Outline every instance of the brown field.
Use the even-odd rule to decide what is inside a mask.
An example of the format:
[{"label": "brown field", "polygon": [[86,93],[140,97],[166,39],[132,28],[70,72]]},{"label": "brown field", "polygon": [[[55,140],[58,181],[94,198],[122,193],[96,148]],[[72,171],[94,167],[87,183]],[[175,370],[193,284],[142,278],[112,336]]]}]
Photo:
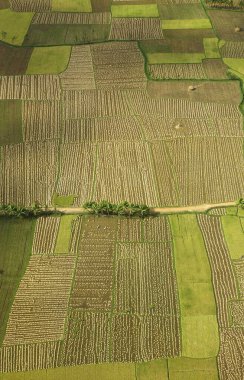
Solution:
[{"label": "brown field", "polygon": [[220,374],[222,379],[227,380],[241,379],[243,374],[243,363],[244,341],[244,332],[243,328],[225,328],[220,330],[220,351],[218,357],[218,366]]},{"label": "brown field", "polygon": [[93,65],[90,46],[74,46],[72,50],[68,66],[66,70],[59,76],[61,80],[61,86],[63,90],[92,90],[96,88],[94,74]]},{"label": "brown field", "polygon": [[0,199],[2,204],[9,204],[30,205],[37,201],[38,201],[43,205],[51,205],[51,202],[54,191],[58,167],[58,146],[56,141],[49,142],[42,142],[10,145],[1,147],[0,178]]},{"label": "brown field", "polygon": [[27,269],[18,289],[11,311],[3,344],[4,346],[19,345],[29,343],[39,343],[49,341],[57,341],[63,339],[65,322],[74,268],[75,260],[73,256],[62,255],[54,256],[43,256],[33,255],[30,260]]},{"label": "brown field", "polygon": [[11,7],[12,10],[20,12],[40,12],[51,11],[51,4],[52,0],[9,0]]},{"label": "brown field", "polygon": [[242,299],[244,298],[244,264],[243,260],[234,260],[233,263],[235,273],[238,286],[239,294],[239,298]]},{"label": "brown field", "polygon": [[61,109],[59,100],[53,101],[50,100],[46,101],[24,101],[22,104],[22,121],[24,141],[28,142],[35,141],[43,141],[57,139],[60,137],[61,121]]},{"label": "brown field", "polygon": [[122,89],[131,88],[146,88],[146,76],[144,70],[144,59],[140,51],[136,42],[125,42],[121,43],[115,42],[96,45],[93,45],[91,48],[94,67],[95,80],[98,89],[124,88]]},{"label": "brown field", "polygon": [[227,41],[221,50],[221,55],[225,58],[229,58],[227,57],[234,58],[243,58],[243,41],[236,42],[232,41]]},{"label": "brown field", "polygon": [[32,250],[32,254],[43,255],[47,255],[54,254],[56,241],[57,240],[58,232],[60,224],[60,218],[56,217],[42,217],[37,220],[35,231]]},{"label": "brown field", "polygon": [[[165,81],[161,82],[153,81],[148,82],[147,91],[150,97],[154,99],[172,98],[179,99],[184,99],[195,102],[207,102],[223,104],[228,104],[239,105],[242,100],[242,93],[241,93],[239,81],[220,81],[222,82],[214,81],[199,82],[189,81]],[[188,91],[189,86],[194,86],[196,90],[192,91]]]},{"label": "brown field", "polygon": [[109,37],[109,40],[140,40],[155,39],[159,39],[163,38],[163,34],[161,26],[160,18],[114,18],[112,20],[111,29]]},{"label": "brown field", "polygon": [[228,67],[225,65],[221,59],[204,59],[203,62],[203,67],[208,79],[228,79],[227,74]]},{"label": "brown field", "polygon": [[238,296],[235,278],[229,254],[224,238],[221,225],[221,220],[217,217],[211,217],[203,215],[199,215],[198,220],[204,239],[212,271],[212,276],[213,284],[217,306],[217,314],[219,326],[223,328],[230,326],[229,313],[229,306],[228,304],[229,300],[238,298]]},{"label": "brown field", "polygon": [[41,13],[37,13],[32,20],[32,24],[43,24],[62,25],[81,24],[86,25],[107,24],[111,24],[111,15],[109,12],[93,13],[69,13],[61,12],[45,13]]},{"label": "brown field", "polygon": [[59,82],[59,77],[55,75],[24,75],[22,76],[0,76],[0,99],[12,99],[35,100],[59,100],[61,95],[61,90]]},{"label": "brown field", "polygon": [[110,11],[110,7],[111,7],[112,0],[91,0],[91,1],[93,12],[103,12]]},{"label": "brown field", "polygon": [[229,306],[230,313],[232,322],[232,327],[244,327],[244,300],[237,300],[233,301],[230,301]]},{"label": "brown field", "polygon": [[136,117],[120,116],[121,117],[114,116],[116,117],[91,118],[77,119],[72,119],[64,121],[63,132],[63,141],[66,143],[81,143],[83,142],[90,143],[116,141],[138,141],[143,139],[143,133],[139,122]]},{"label": "brown field", "polygon": [[33,51],[33,49],[31,48],[23,48],[11,47],[7,45],[0,44],[0,54],[1,58],[0,63],[0,75],[18,75],[23,74],[25,73],[28,66],[28,63],[30,58]]},{"label": "brown field", "polygon": [[208,14],[212,22],[218,36],[220,38],[224,40],[239,41],[243,41],[244,39],[244,31],[242,28],[240,32],[236,33],[235,31],[235,27],[238,26],[242,26],[244,21],[244,13],[242,12],[235,12],[234,20],[233,17],[233,11],[223,10],[208,10]]},{"label": "brown field", "polygon": [[207,79],[206,73],[204,71],[203,66],[200,62],[200,64],[162,64],[148,65],[148,69],[152,79]]}]

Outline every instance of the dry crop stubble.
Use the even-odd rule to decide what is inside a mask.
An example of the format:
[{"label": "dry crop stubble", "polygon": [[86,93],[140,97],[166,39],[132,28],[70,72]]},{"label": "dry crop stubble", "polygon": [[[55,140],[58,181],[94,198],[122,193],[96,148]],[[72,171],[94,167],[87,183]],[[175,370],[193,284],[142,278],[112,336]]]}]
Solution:
[{"label": "dry crop stubble", "polygon": [[52,0],[10,0],[11,9],[14,11],[19,12],[40,12],[51,11],[52,7]]},{"label": "dry crop stubble", "polygon": [[35,229],[33,245],[32,252],[33,255],[47,255],[54,254],[56,241],[57,240],[60,223],[60,217],[42,217],[37,220],[36,228]]}]

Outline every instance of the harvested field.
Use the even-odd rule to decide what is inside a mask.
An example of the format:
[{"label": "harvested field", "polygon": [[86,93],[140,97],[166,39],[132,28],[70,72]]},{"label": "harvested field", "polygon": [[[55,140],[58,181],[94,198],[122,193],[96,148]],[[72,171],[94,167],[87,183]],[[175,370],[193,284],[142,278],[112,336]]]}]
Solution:
[{"label": "harvested field", "polygon": [[59,101],[49,101],[25,101],[21,104],[23,104],[22,111],[23,135],[24,141],[28,142],[35,141],[43,141],[57,139],[60,137],[61,121],[61,109]]},{"label": "harvested field", "polygon": [[94,71],[97,88],[108,90],[112,88],[145,88],[147,79],[144,70],[144,59],[138,47],[138,44],[133,42],[125,42],[123,43],[113,42],[97,45],[93,45],[91,48],[94,67]]},{"label": "harvested field", "polygon": [[30,371],[50,368],[54,368],[60,365],[60,359],[62,343],[61,341],[57,341],[53,342],[48,342],[33,344],[28,344],[5,346],[0,350],[0,369],[2,373],[8,372],[12,372],[10,376],[14,376],[13,372],[17,373],[16,374],[16,380],[19,379],[20,371]]},{"label": "harvested field", "polygon": [[109,36],[109,40],[140,40],[155,39],[159,39],[163,38],[163,33],[161,27],[161,23],[159,18],[113,18],[112,21],[110,34]]},{"label": "harvested field", "polygon": [[58,147],[57,142],[41,142],[15,145],[2,147],[1,152],[2,159],[0,163],[0,199],[2,204],[7,204],[30,205],[37,201],[43,205],[51,205],[52,196],[54,192],[54,188],[57,174],[58,156]]},{"label": "harvested field", "polygon": [[[149,81],[147,87],[147,91],[150,97],[154,99],[161,98],[167,98],[186,99],[195,102],[211,102],[213,106],[214,103],[239,105],[242,100],[242,93],[241,93],[239,81],[207,81],[203,82],[185,81],[163,81],[165,82]],[[189,86],[192,86],[196,89],[193,91],[188,91]]]},{"label": "harvested field", "polygon": [[113,267],[117,227],[117,218],[103,218],[99,219],[92,217],[83,218],[80,233],[81,237],[76,267],[70,302],[71,308],[77,308],[89,311],[96,310],[109,311],[111,307],[113,278]]},{"label": "harvested field", "polygon": [[64,111],[64,115],[65,119],[94,118],[112,116],[130,116],[130,110],[127,101],[125,92],[118,90],[104,91],[106,90],[90,90],[88,91],[64,91],[63,98]]},{"label": "harvested field", "polygon": [[11,47],[7,45],[1,44],[0,45],[0,58],[1,56],[0,65],[0,75],[18,75],[23,74],[25,73],[28,66],[28,63],[30,58],[33,51],[33,48],[25,48]]},{"label": "harvested field", "polygon": [[234,301],[231,301],[229,304],[230,316],[231,314],[232,327],[244,327],[244,300],[238,300]]},{"label": "harvested field", "polygon": [[230,41],[226,41],[224,45],[221,49],[221,53],[222,57],[227,58],[243,58],[243,49],[244,42],[242,41],[238,42]]},{"label": "harvested field", "polygon": [[0,9],[6,9],[10,7],[10,5],[9,0],[0,0]]},{"label": "harvested field", "polygon": [[35,100],[59,100],[61,95],[61,90],[59,82],[59,77],[55,75],[26,75],[24,76],[0,76],[0,99],[12,99]]},{"label": "harvested field", "polygon": [[[171,245],[161,242],[155,243],[123,243],[119,243],[116,261],[115,304],[114,305],[116,313],[131,313],[139,315],[158,315],[175,317],[179,314],[178,305],[178,297],[175,292],[176,286],[175,273],[173,267]],[[173,335],[177,334],[176,330]],[[144,268],[148,268],[145,272]]]},{"label": "harvested field", "polygon": [[243,363],[244,341],[244,332],[243,328],[226,328],[224,329],[220,329],[220,351],[218,357],[218,366],[220,375],[222,379],[231,380],[237,379],[241,379],[243,374]]},{"label": "harvested field", "polygon": [[30,343],[37,343],[60,340],[63,338],[65,322],[74,268],[75,260],[73,256],[62,255],[56,256],[43,256],[33,255],[30,260],[27,269],[18,289],[12,308],[8,322],[4,342],[4,346],[15,345]]},{"label": "harvested field", "polygon": [[63,90],[91,90],[96,89],[94,74],[93,65],[90,46],[77,46],[72,48],[72,50],[68,66],[66,70],[59,76],[61,80],[61,86]]},{"label": "harvested field", "polygon": [[95,142],[124,141],[137,141],[143,139],[143,135],[140,123],[139,122],[136,117],[125,117],[122,116],[118,117],[112,117],[94,118],[67,120],[65,121],[63,129],[63,141],[66,143],[80,143],[84,142],[88,143]]},{"label": "harvested field", "polygon": [[60,159],[60,168],[59,179],[55,191],[60,195],[66,195],[73,194],[76,196],[75,205],[79,205],[83,204],[87,200],[92,198],[93,176],[96,157],[96,146],[89,144],[82,143],[84,144],[65,144],[61,146]]},{"label": "harvested field", "polygon": [[233,17],[233,11],[223,10],[218,10],[208,10],[208,14],[212,22],[218,36],[220,38],[227,41],[244,41],[244,29],[237,33],[235,31],[235,26],[242,26],[244,21],[244,12],[235,12]]},{"label": "harvested field", "polygon": [[32,24],[44,24],[42,25],[49,24],[65,25],[80,24],[87,25],[106,24],[110,24],[111,20],[111,15],[109,12],[93,13],[75,13],[55,12],[53,13],[37,13],[33,19]]},{"label": "harvested field", "polygon": [[221,59],[205,59],[202,61],[204,72],[205,72],[208,79],[228,79],[227,72],[228,68]]},{"label": "harvested field", "polygon": [[220,327],[226,327],[230,326],[228,303],[229,300],[238,298],[236,283],[231,261],[229,256],[228,249],[225,242],[220,220],[220,217],[211,217],[203,215],[199,215],[198,220],[203,236],[212,272],[212,278],[216,301],[217,303],[217,309],[218,323]]},{"label": "harvested field", "polygon": [[110,320],[110,315],[106,313],[94,313],[96,312],[85,313],[79,310],[73,310],[69,316],[68,325],[64,347],[62,354],[62,364],[68,366],[104,362],[109,361],[109,350],[110,336],[109,332]]},{"label": "harvested field", "polygon": [[204,71],[203,66],[200,62],[199,64],[162,64],[150,65],[148,66],[149,72],[153,80],[154,79],[207,79],[207,77]]},{"label": "harvested field", "polygon": [[[177,317],[173,317],[157,315],[154,316],[150,315],[143,316],[135,315],[123,314],[121,315],[114,315],[112,321],[112,332],[114,337],[111,356],[112,354],[112,361],[128,362],[147,361],[156,358],[179,356],[179,336],[177,336],[178,324]],[[151,339],[147,339],[148,335]]]},{"label": "harvested field", "polygon": [[60,224],[60,218],[56,217],[42,217],[37,220],[32,250],[32,255],[47,255],[54,254],[56,241],[57,240],[58,232]]},{"label": "harvested field", "polygon": [[234,260],[233,263],[234,270],[236,278],[237,284],[238,284],[239,296],[240,299],[244,298],[244,264],[243,260]]},{"label": "harvested field", "polygon": [[51,11],[51,6],[52,0],[9,0],[11,7],[12,10],[18,12],[40,12]]},{"label": "harvested field", "polygon": [[116,203],[121,201],[121,199],[127,199],[131,202],[143,204],[156,205],[158,204],[157,182],[154,176],[154,171],[150,149],[147,143],[122,142],[121,144],[111,143],[98,144],[98,158],[95,177],[96,179],[93,196],[93,200],[108,199]]},{"label": "harvested field", "polygon": [[[180,99],[160,98],[161,97],[150,98],[149,94],[145,91],[134,90],[136,91],[127,91],[122,92],[127,101],[130,105],[130,107],[135,115],[160,115],[167,118],[185,118],[189,119],[200,118],[210,118],[214,117],[230,119],[235,118],[240,118],[241,114],[237,104],[226,104],[207,102],[202,102],[192,101],[184,98]],[[236,101],[240,96],[240,91],[235,95]],[[238,83],[234,85],[234,87],[239,84]],[[223,95],[224,98],[227,95]]]},{"label": "harvested field", "polygon": [[20,282],[23,277],[31,255],[31,248],[33,239],[35,224],[35,220],[9,220],[6,218],[0,218],[0,244],[1,248],[0,261],[0,272],[1,270],[0,283],[0,347],[1,347],[5,336],[7,323],[16,292]]}]

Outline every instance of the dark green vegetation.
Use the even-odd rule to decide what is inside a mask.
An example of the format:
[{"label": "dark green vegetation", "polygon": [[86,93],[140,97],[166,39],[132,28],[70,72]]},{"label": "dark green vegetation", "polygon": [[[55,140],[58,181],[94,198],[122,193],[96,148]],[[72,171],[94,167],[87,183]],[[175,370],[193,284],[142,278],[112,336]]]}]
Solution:
[{"label": "dark green vegetation", "polygon": [[109,35],[110,28],[110,24],[102,25],[42,25],[32,24],[29,29],[23,44],[23,46],[39,46],[62,45],[74,45],[83,43],[96,42],[107,40]]},{"label": "dark green vegetation", "polygon": [[0,100],[0,145],[13,144],[22,142],[22,106],[21,101],[17,100]]},{"label": "dark green vegetation", "polygon": [[30,258],[35,224],[35,220],[32,219],[28,220],[24,220],[0,218],[0,345],[2,344],[11,307],[19,284],[24,274]]},{"label": "dark green vegetation", "polygon": [[134,216],[145,217],[149,215],[150,215],[150,210],[148,206],[144,205],[140,205],[132,203],[125,201],[118,204],[113,204],[105,200],[103,200],[99,202],[89,202],[85,203],[83,207],[89,211],[89,212],[94,214],[111,215],[115,215]]},{"label": "dark green vegetation", "polygon": [[35,204],[30,207],[25,207],[8,204],[9,205],[0,205],[0,217],[4,217],[4,218],[8,217],[15,218],[30,218],[42,216],[51,214],[54,212],[47,210],[43,209],[37,204]]}]

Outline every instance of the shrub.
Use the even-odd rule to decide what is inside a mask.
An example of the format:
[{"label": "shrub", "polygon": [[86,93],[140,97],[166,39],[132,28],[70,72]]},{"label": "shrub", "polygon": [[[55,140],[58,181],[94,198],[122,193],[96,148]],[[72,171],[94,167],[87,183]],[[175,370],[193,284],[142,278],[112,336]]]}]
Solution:
[{"label": "shrub", "polygon": [[103,200],[99,202],[87,202],[83,205],[84,209],[88,210],[91,213],[99,215],[99,214],[104,215],[118,215],[131,216],[129,217],[135,216],[144,217],[150,215],[150,210],[148,206],[144,205],[137,204],[131,203],[124,201],[118,204],[113,204],[105,200]]}]

